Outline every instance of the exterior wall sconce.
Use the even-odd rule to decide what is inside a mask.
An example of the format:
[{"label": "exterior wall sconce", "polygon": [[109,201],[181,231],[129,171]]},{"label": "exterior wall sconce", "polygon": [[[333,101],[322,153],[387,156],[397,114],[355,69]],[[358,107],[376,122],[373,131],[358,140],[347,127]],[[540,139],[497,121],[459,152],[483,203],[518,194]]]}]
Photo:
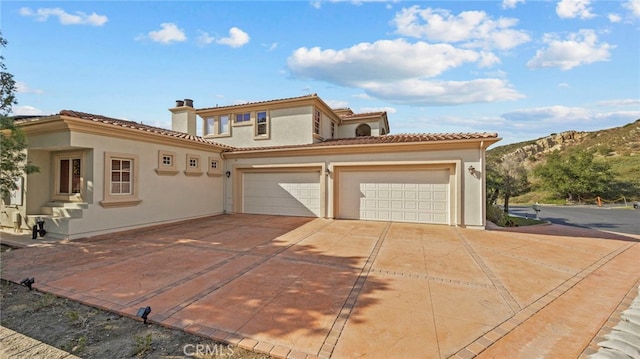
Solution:
[{"label": "exterior wall sconce", "polygon": [[332,174],[331,173],[330,169],[328,168],[325,169],[325,174],[328,175]]},{"label": "exterior wall sconce", "polygon": [[468,168],[468,170],[471,175],[475,175],[475,167],[471,165]]},{"label": "exterior wall sconce", "polygon": [[231,172],[230,171],[226,171],[225,174],[227,178],[229,178],[231,174]]}]

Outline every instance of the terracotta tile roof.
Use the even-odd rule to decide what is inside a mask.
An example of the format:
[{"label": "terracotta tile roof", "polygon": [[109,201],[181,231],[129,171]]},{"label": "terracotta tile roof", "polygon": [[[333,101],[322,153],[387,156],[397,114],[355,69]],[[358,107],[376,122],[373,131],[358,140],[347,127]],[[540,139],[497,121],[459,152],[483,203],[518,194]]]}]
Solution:
[{"label": "terracotta tile roof", "polygon": [[99,115],[70,110],[61,110],[59,115],[82,119],[125,128],[129,128],[135,130],[153,133],[161,135],[184,139],[190,141],[209,144],[228,149],[232,149],[234,147],[209,141],[201,137],[157,127],[146,125],[132,121],[117,119]]},{"label": "terracotta tile roof", "polygon": [[357,119],[359,118],[377,116],[382,116],[387,113],[384,111],[378,111],[376,112],[356,113],[341,115],[339,116],[344,120]]},{"label": "terracotta tile roof", "polygon": [[198,111],[211,110],[223,108],[231,108],[245,106],[250,105],[263,104],[267,104],[276,102],[294,100],[301,99],[318,97],[319,96],[315,93],[301,96],[285,98],[268,100],[262,101],[250,102],[232,105],[219,106],[204,108],[200,108],[196,110]]},{"label": "terracotta tile roof", "polygon": [[253,147],[237,148],[230,151],[234,152],[285,149],[322,147],[339,146],[367,145],[378,144],[411,143],[427,142],[456,141],[492,139],[498,139],[498,133],[485,133],[449,133],[403,134],[376,136],[369,136],[335,139],[327,139],[321,142],[303,145],[294,145],[259,147]]}]

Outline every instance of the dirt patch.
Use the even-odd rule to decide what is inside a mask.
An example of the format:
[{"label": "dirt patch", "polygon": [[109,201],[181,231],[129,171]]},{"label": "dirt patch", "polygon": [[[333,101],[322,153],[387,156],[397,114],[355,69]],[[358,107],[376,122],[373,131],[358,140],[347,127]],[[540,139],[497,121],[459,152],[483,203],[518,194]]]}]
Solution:
[{"label": "dirt patch", "polygon": [[[167,328],[154,324],[146,325],[134,319],[81,304],[65,298],[61,298],[34,290],[30,291],[27,287],[2,280],[0,291],[1,325],[20,333],[84,358],[199,358],[262,359],[271,358],[266,355],[254,353],[234,346],[230,346],[177,330]],[[2,252],[14,250],[3,245]]]}]

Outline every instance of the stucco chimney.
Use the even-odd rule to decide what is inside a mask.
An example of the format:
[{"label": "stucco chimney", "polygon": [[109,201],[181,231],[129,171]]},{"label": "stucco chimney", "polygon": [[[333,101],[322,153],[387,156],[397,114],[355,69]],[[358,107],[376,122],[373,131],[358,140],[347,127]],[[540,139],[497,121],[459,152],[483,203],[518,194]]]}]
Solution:
[{"label": "stucco chimney", "polygon": [[183,100],[176,100],[176,107],[168,109],[172,114],[172,131],[180,132],[195,136],[197,131],[196,126],[196,115],[195,110],[193,107],[193,100],[189,99]]}]

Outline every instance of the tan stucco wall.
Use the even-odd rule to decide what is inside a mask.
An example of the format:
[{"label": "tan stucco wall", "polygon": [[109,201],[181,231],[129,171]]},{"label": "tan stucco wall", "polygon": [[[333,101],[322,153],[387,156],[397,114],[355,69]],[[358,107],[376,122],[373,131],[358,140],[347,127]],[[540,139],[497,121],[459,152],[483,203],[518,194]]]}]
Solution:
[{"label": "tan stucco wall", "polygon": [[[206,174],[208,158],[215,153],[200,150],[180,148],[176,146],[164,145],[90,135],[78,133],[72,133],[72,145],[83,147],[93,146],[93,165],[94,181],[86,185],[93,187],[93,203],[84,213],[83,219],[70,221],[70,228],[73,233],[89,233],[102,230],[122,229],[139,226],[220,214],[222,210],[222,176],[211,177]],[[139,155],[138,173],[139,199],[143,201],[136,206],[130,207],[104,208],[99,204],[104,194],[104,169],[103,160],[105,151]],[[158,166],[158,150],[174,151],[176,155],[178,174],[171,176],[158,175],[155,170]],[[202,176],[186,176],[184,172],[186,167],[187,153],[199,155],[204,168]]]},{"label": "tan stucco wall", "polygon": [[349,138],[356,137],[355,132],[357,127],[362,124],[368,124],[371,128],[371,136],[379,136],[382,128],[383,128],[383,124],[379,121],[363,121],[357,122],[353,121],[353,122],[344,123],[339,127],[338,136],[336,137],[343,138]]},{"label": "tan stucco wall", "polygon": [[250,124],[236,125],[232,124],[231,129],[231,136],[204,136],[215,142],[236,147],[253,147],[274,146],[304,144],[312,143],[312,106],[269,110],[269,136],[263,139],[254,137],[254,130],[255,112],[252,113],[252,120]]},{"label": "tan stucco wall", "polygon": [[[207,174],[209,157],[217,157],[223,165],[218,149],[204,145],[186,143],[182,146],[172,139],[149,141],[145,141],[146,137],[128,139],[112,137],[102,134],[94,134],[79,132],[53,132],[44,134],[36,134],[29,137],[29,147],[39,148],[29,151],[31,161],[40,167],[41,173],[29,175],[25,187],[26,191],[25,204],[21,210],[26,214],[33,215],[43,214],[41,208],[53,199],[55,171],[54,158],[61,151],[81,152],[83,156],[83,202],[88,203],[88,208],[82,211],[82,218],[58,221],[62,229],[68,232],[66,237],[72,239],[139,227],[220,214],[223,210],[223,174]],[[138,177],[138,196],[141,202],[135,206],[107,208],[101,205],[104,195],[104,152],[113,152],[137,155]],[[178,173],[174,175],[161,175],[156,172],[159,150],[175,152]],[[184,173],[187,161],[187,153],[199,155],[203,173],[199,176],[188,176]],[[2,225],[12,227],[11,223],[2,220]]]}]

